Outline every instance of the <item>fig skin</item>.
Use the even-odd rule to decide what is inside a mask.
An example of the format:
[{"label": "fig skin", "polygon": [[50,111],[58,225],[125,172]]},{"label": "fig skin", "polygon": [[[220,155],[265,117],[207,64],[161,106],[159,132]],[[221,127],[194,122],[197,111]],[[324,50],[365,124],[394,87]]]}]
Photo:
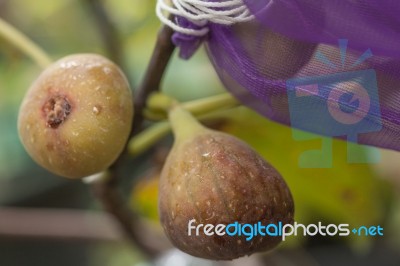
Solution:
[{"label": "fig skin", "polygon": [[176,138],[172,149],[163,168],[160,178],[159,210],[161,222],[165,232],[174,245],[186,253],[202,258],[216,260],[229,260],[254,253],[270,250],[281,242],[281,237],[261,236],[255,236],[251,241],[246,241],[246,236],[206,236],[201,228],[199,236],[194,235],[196,230],[192,230],[192,235],[188,236],[188,221],[195,219],[194,225],[203,224],[223,224],[227,225],[236,221],[241,224],[256,224],[260,221],[262,225],[281,222],[293,224],[294,205],[291,193],[285,182],[277,171],[250,147],[242,141],[230,135],[207,129],[193,120],[188,113],[179,110],[170,112],[170,117]]},{"label": "fig skin", "polygon": [[100,55],[92,54],[75,54],[63,58],[54,63],[44,70],[28,90],[20,108],[18,120],[18,129],[21,142],[30,156],[40,165],[55,174],[69,178],[80,178],[100,172],[108,168],[116,159],[122,151],[130,133],[133,114],[133,103],[132,94],[127,79],[119,68],[114,63]]}]

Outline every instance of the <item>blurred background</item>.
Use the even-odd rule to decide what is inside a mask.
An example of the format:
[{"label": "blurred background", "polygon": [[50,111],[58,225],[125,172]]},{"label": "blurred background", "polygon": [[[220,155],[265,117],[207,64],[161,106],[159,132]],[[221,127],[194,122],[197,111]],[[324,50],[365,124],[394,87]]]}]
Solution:
[{"label": "blurred background", "polygon": [[[211,126],[240,137],[251,145],[279,170],[292,190],[296,207],[296,221],[302,223],[347,223],[354,227],[364,225],[381,225],[384,229],[384,237],[309,238],[293,237],[273,251],[230,262],[214,262],[195,259],[174,249],[165,237],[158,223],[157,206],[158,174],[173,139],[169,136],[143,155],[126,162],[120,187],[129,208],[140,216],[140,228],[143,240],[156,245],[160,253],[150,258],[144,256],[143,251],[132,246],[116,221],[101,209],[90,188],[84,182],[67,180],[52,175],[35,164],[26,153],[19,141],[16,126],[19,105],[25,92],[41,70],[15,47],[0,36],[0,266],[73,265],[77,266],[170,265],[400,265],[400,154],[389,151],[380,151],[381,158],[380,163],[372,165],[348,164],[346,158],[346,142],[333,140],[333,167],[328,169],[306,169],[298,167],[298,158],[305,151],[321,147],[321,138],[302,142],[293,140],[290,128],[271,122],[244,108],[233,112]],[[69,54],[87,52],[103,54],[118,63],[125,71],[134,89],[140,81],[151,53],[160,24],[154,13],[155,1],[131,0],[41,0],[37,1],[19,0],[0,0],[0,17],[16,27],[38,44],[55,60]],[[163,91],[183,101],[214,95],[224,91],[204,51],[200,49],[190,61],[182,61],[175,55],[168,69],[163,85]],[[370,157],[374,151],[365,147],[360,152]]]}]

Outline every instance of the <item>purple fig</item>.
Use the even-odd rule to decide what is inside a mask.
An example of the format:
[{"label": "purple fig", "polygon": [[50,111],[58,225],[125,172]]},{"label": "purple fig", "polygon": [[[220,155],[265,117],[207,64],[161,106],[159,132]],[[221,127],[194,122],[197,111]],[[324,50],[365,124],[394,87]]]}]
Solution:
[{"label": "purple fig", "polygon": [[[270,250],[281,242],[281,236],[263,236],[257,235],[250,239],[244,235],[239,236],[219,235],[208,227],[214,234],[210,236],[205,234],[205,225],[212,224],[215,231],[217,224],[226,225],[237,222],[242,225],[247,224],[255,225],[259,222],[263,225],[283,223],[284,224],[293,223],[294,209],[294,203],[289,189],[279,173],[247,144],[231,135],[208,129],[200,124],[187,112],[178,106],[172,109],[169,114],[175,137],[175,142],[163,168],[160,178],[159,210],[161,222],[165,232],[174,245],[183,251],[197,257],[216,260],[228,260],[258,252]],[[199,234],[195,235],[198,228]]]}]

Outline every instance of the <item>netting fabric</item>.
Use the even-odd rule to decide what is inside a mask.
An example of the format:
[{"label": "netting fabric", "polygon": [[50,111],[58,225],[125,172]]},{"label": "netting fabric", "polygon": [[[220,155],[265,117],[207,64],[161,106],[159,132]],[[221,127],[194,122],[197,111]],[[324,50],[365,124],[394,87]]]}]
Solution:
[{"label": "netting fabric", "polygon": [[[201,24],[178,15],[176,23],[186,28],[195,29],[207,27],[207,34],[196,36],[185,33],[176,32],[172,40],[180,47],[180,57],[189,58],[201,43],[205,43],[211,61],[225,87],[243,103],[270,119],[297,128],[327,136],[346,138],[351,141],[400,151],[400,2],[393,0],[278,0],[241,0],[242,5],[246,7],[255,18],[248,21],[227,25],[203,20]],[[224,7],[217,7],[216,11],[224,11]]]}]

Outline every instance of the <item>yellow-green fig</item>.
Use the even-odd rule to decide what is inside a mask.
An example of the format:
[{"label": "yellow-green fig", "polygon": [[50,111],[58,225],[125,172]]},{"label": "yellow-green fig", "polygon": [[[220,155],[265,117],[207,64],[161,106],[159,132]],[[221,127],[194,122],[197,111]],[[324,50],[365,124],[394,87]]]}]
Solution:
[{"label": "yellow-green fig", "polygon": [[54,63],[44,70],[28,90],[20,108],[18,120],[18,130],[21,141],[29,155],[41,166],[58,175],[70,178],[80,178],[97,173],[106,169],[112,164],[123,150],[131,129],[133,113],[133,104],[131,91],[127,79],[119,68],[114,63],[100,55],[92,54],[75,54],[63,58]]},{"label": "yellow-green fig", "polygon": [[[294,207],[292,196],[289,189],[279,173],[247,144],[231,135],[205,128],[200,124],[187,112],[178,106],[173,108],[169,114],[175,137],[175,142],[163,168],[160,178],[159,205],[159,212],[162,225],[166,234],[173,244],[183,251],[197,257],[215,260],[228,260],[271,249],[281,242],[281,237],[256,234],[252,239],[245,235],[237,236],[222,235],[223,227],[218,225],[227,225],[233,223],[254,225],[260,223],[265,226],[272,223],[276,225],[280,222],[284,224],[293,223]],[[250,228],[245,229],[248,233]]]}]

